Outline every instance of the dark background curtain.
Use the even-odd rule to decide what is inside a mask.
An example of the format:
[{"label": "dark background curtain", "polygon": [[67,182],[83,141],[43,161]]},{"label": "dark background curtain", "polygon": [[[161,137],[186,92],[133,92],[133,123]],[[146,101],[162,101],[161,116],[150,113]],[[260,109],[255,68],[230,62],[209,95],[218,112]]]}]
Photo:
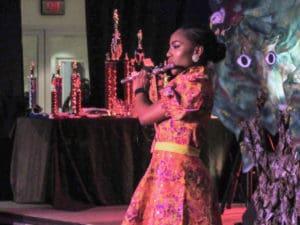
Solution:
[{"label": "dark background curtain", "polygon": [[118,9],[120,21],[119,22],[119,30],[121,34],[123,49],[123,54],[128,53],[129,58],[133,58],[133,53],[137,46],[137,33],[140,28],[143,32],[143,46],[146,57],[150,57],[156,65],[164,61],[166,52],[168,48],[168,42],[170,34],[179,26],[184,23],[191,23],[208,24],[210,12],[208,1],[198,0],[99,0],[86,0],[86,19],[90,77],[91,87],[91,104],[100,107],[104,106],[105,87],[104,70],[105,54],[110,51],[110,47],[113,31],[113,10]]},{"label": "dark background curtain", "polygon": [[22,56],[21,33],[21,11],[20,0],[13,0],[9,1],[1,1],[0,4],[0,69],[0,148],[1,152],[0,163],[0,200],[5,199],[11,199],[11,192],[9,182],[9,173],[11,154],[11,140],[9,134],[16,118],[24,113],[23,74]]}]

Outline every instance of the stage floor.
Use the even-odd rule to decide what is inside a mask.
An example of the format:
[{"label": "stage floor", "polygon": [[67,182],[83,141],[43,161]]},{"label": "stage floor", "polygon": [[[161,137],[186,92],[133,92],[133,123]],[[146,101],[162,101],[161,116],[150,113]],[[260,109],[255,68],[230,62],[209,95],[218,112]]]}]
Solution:
[{"label": "stage floor", "polygon": [[[123,216],[127,207],[126,205],[116,206],[103,206],[75,212],[71,211],[58,210],[54,209],[49,205],[35,204],[20,204],[10,201],[3,202],[0,202],[0,225],[48,225],[120,225]],[[230,210],[226,208],[222,216],[223,225],[233,225],[242,221],[242,216],[246,209],[243,204],[233,204]]]}]

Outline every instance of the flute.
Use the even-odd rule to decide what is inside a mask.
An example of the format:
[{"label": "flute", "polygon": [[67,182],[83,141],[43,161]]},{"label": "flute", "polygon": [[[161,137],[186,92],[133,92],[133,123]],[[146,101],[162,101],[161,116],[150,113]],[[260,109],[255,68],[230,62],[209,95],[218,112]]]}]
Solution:
[{"label": "flute", "polygon": [[[157,66],[153,68],[150,72],[150,74],[155,76],[162,73],[166,72],[174,68],[176,66],[173,64],[168,64],[164,66]],[[125,78],[120,81],[122,83],[120,84],[124,84],[131,81],[138,76],[139,76],[139,72],[132,72],[129,76]]]}]

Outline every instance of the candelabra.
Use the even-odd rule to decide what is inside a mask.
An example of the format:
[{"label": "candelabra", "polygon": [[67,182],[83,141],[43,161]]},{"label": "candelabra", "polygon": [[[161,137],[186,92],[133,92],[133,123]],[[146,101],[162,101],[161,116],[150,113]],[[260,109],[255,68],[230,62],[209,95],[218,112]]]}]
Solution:
[{"label": "candelabra", "polygon": [[122,53],[121,35],[118,29],[119,19],[118,11],[119,10],[115,9],[113,14],[114,26],[114,32],[111,44],[111,50],[110,48],[111,56],[110,58],[109,54],[108,52],[106,56],[105,67],[105,104],[106,108],[110,110],[110,111],[114,111],[115,106],[118,102],[117,95],[117,63]]},{"label": "candelabra", "polygon": [[54,117],[58,113],[62,111],[62,76],[60,75],[61,65],[59,64],[57,64],[56,72],[57,73],[52,75],[51,82],[52,87],[51,88],[51,112]]},{"label": "candelabra", "polygon": [[51,114],[54,116],[56,116],[58,112],[58,103],[57,99],[58,99],[57,95],[57,91],[54,85],[52,83],[51,98]]},{"label": "candelabra", "polygon": [[[122,52],[121,35],[118,29],[119,19],[118,12],[116,8],[113,13],[114,27],[114,32],[113,37],[111,43],[111,47],[110,51],[111,55],[108,53],[106,54],[105,67],[105,106],[113,115],[124,116],[133,116],[132,109],[134,99],[133,94],[131,81],[124,84],[124,99],[119,99],[117,95],[121,91],[117,92],[117,81],[120,77],[117,65],[121,65],[117,62],[119,62]],[[123,74],[122,78],[125,80],[132,75],[132,73],[139,71],[145,67],[150,67],[154,65],[151,59],[145,57],[143,48],[142,43],[143,35],[142,30],[138,30],[137,34],[138,44],[136,49],[134,52],[134,56],[131,60],[126,53],[123,62]],[[155,97],[157,100],[157,93]],[[154,96],[155,92],[151,95]]]},{"label": "candelabra", "polygon": [[58,111],[61,111],[62,109],[62,84],[63,80],[60,72],[61,71],[61,67],[60,63],[57,64],[56,73],[54,79],[55,87],[57,95],[57,105]]},{"label": "candelabra", "polygon": [[30,69],[30,74],[28,80],[28,85],[29,103],[29,107],[32,111],[36,106],[37,94],[37,79],[34,75],[34,71],[35,67],[34,63],[32,62]]},{"label": "candelabra", "polygon": [[113,37],[111,43],[111,58],[113,61],[117,61],[119,60],[122,53],[122,46],[121,35],[118,28],[119,24],[119,18],[118,11],[119,10],[115,9],[113,14],[114,26],[114,30]]},{"label": "candelabra", "polygon": [[[128,109],[129,109],[132,104],[133,97],[132,88],[132,84],[131,82],[127,82],[125,85],[125,96],[124,94],[125,99],[125,103]],[[124,63],[124,77],[129,77],[130,75],[133,71],[133,66],[132,66],[127,54],[125,54]]]},{"label": "candelabra", "polygon": [[72,66],[73,71],[71,77],[71,97],[70,95],[71,102],[71,110],[72,114],[74,114],[79,115],[81,111],[81,102],[82,98],[81,96],[81,92],[80,85],[81,87],[80,75],[77,71],[77,62],[75,61]]},{"label": "candelabra", "polygon": [[105,89],[106,87],[105,94],[105,104],[107,109],[112,110],[114,102],[117,98],[117,62],[112,60],[107,56],[105,63]]}]

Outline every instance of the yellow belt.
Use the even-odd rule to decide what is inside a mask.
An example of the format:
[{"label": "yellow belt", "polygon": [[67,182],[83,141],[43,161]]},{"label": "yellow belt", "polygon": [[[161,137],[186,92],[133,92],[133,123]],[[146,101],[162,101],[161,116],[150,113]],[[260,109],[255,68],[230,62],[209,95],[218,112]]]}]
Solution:
[{"label": "yellow belt", "polygon": [[154,146],[154,150],[166,151],[171,152],[188,155],[191,156],[197,156],[198,158],[200,151],[201,150],[194,147],[187,145],[180,144],[169,142],[156,142]]}]

